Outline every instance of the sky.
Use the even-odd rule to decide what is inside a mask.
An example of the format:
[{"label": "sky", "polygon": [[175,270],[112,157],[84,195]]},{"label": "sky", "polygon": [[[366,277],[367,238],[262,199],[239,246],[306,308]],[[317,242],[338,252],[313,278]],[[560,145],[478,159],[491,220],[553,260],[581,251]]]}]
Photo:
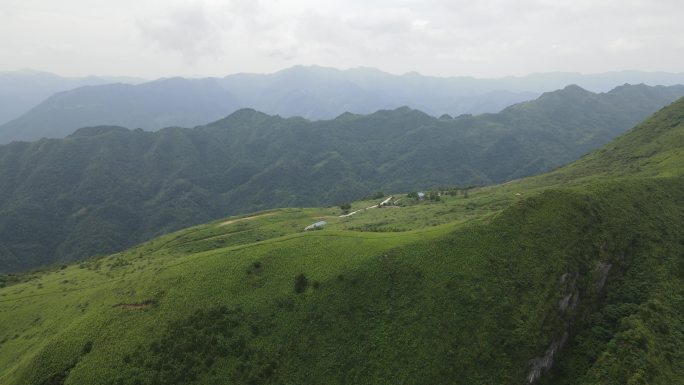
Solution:
[{"label": "sky", "polygon": [[68,76],[109,75],[154,78],[164,76],[220,76],[240,72],[272,72],[295,65],[318,65],[338,68],[373,67],[395,74],[416,71],[426,75],[492,77],[556,71],[591,73],[626,70],[684,72],[684,34],[681,30],[684,8],[681,0],[278,0],[0,0],[0,70],[35,69]]}]

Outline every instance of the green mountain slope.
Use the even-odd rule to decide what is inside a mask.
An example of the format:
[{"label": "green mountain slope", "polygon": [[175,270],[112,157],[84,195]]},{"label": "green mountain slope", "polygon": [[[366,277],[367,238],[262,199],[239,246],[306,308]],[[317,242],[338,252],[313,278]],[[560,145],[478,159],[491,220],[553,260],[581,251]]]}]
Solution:
[{"label": "green mountain slope", "polygon": [[479,185],[500,182],[549,170],[571,161],[609,141],[684,92],[684,87],[651,87],[643,86],[623,86],[604,94],[595,94],[573,87],[543,95],[537,100],[509,107],[501,113],[438,119],[408,108],[363,115],[344,114],[334,120],[318,121],[273,116],[243,109],[222,120],[192,129],[168,128],[155,133],[112,127],[85,128],[64,139],[0,145],[0,271],[15,271],[50,263],[114,252],[164,233],[233,214],[279,207],[327,205],[357,199],[376,191],[409,191],[443,185]]},{"label": "green mountain slope", "polygon": [[576,179],[580,176],[604,176],[613,175],[639,177],[648,176],[676,176],[682,174],[682,165],[680,160],[684,146],[684,132],[681,123],[684,118],[684,100],[679,100],[648,119],[623,136],[612,142],[599,151],[589,154],[571,166],[556,174],[565,174],[571,178]]},{"label": "green mountain slope", "polygon": [[[341,217],[338,209],[282,209],[222,220],[167,235],[121,253],[30,275],[6,276],[0,294],[0,384],[284,384],[293,383],[414,384],[670,384],[684,381],[684,224],[684,176],[678,171],[684,163],[680,146],[684,124],[684,101],[678,101],[601,150],[553,173],[487,188],[445,191],[440,197],[418,201],[402,195],[393,207],[371,208],[373,201],[353,203],[351,216]],[[305,226],[321,219],[328,223],[320,231],[302,232]]]}]

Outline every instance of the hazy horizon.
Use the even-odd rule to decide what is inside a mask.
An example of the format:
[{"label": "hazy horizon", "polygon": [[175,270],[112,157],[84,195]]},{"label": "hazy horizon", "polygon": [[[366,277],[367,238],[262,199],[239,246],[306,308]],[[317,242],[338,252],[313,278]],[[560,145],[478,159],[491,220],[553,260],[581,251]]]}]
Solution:
[{"label": "hazy horizon", "polygon": [[396,73],[386,71],[380,68],[360,65],[355,67],[340,68],[332,66],[326,66],[315,64],[293,64],[293,65],[269,71],[241,71],[215,75],[209,75],[193,74],[143,77],[123,74],[111,73],[89,73],[81,75],[67,75],[60,73],[39,68],[0,68],[0,74],[13,73],[46,73],[67,78],[84,78],[91,77],[114,78],[128,78],[149,81],[179,77],[192,79],[211,78],[220,78],[232,75],[246,74],[267,75],[289,70],[297,67],[312,68],[320,68],[338,71],[349,71],[365,69],[372,70],[376,70],[390,75],[399,76],[403,76],[413,74],[417,74],[421,76],[443,78],[471,78],[479,80],[495,80],[509,78],[523,78],[537,75],[562,74],[569,74],[585,76],[627,73],[661,74],[684,75],[684,71],[647,71],[635,69],[625,69],[612,71],[596,72],[564,71],[556,71],[534,72],[518,75],[507,75],[488,77],[482,77],[465,74],[457,75],[439,75],[421,72],[414,70]]},{"label": "hazy horizon", "polygon": [[523,0],[519,1],[491,0],[476,2],[437,0],[420,1],[410,0],[365,2],[357,0],[341,1],[215,0],[124,0],[114,3],[101,0],[66,0],[59,2],[40,0],[6,0],[0,6],[0,57],[3,72],[27,68],[73,77],[95,76],[124,76],[150,79],[175,76],[194,77],[214,77],[237,73],[270,73],[297,65],[315,65],[342,69],[369,67],[393,74],[413,72],[431,76],[471,76],[477,78],[497,78],[549,72],[574,72],[590,74],[629,70],[680,73],[684,67],[684,36],[679,31],[679,22],[684,16],[684,8],[677,0],[575,1]]}]

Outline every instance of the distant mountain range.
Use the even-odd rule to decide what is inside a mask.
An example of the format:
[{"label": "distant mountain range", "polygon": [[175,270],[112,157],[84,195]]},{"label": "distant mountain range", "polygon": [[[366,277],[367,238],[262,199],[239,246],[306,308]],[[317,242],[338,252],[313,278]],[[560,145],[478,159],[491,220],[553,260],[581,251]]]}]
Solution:
[{"label": "distant mountain range", "polygon": [[106,77],[92,76],[80,78],[74,78],[64,77],[49,73],[30,70],[20,70],[22,71],[0,72],[0,124],[5,123],[22,115],[55,93],[69,90],[85,86],[100,85],[112,83],[127,83],[134,84],[143,82],[146,80],[129,77]]},{"label": "distant mountain range", "polygon": [[135,85],[125,84],[112,84],[82,87],[75,90],[57,93],[21,117],[0,127],[0,144],[15,140],[34,140],[43,137],[65,137],[77,128],[92,125],[110,124],[134,128],[140,127],[150,130],[171,126],[194,126],[221,118],[238,109],[241,104],[217,83],[215,79],[190,80],[179,78],[173,78]]},{"label": "distant mountain range", "polygon": [[0,144],[16,140],[34,140],[42,137],[61,138],[84,126],[109,125],[156,130],[169,126],[196,126],[219,119],[241,108],[250,108],[284,117],[301,116],[308,119],[330,119],[347,112],[366,114],[381,109],[392,109],[402,106],[418,109],[432,116],[470,114],[497,112],[509,105],[536,98],[542,93],[575,84],[593,92],[603,92],[623,84],[673,85],[684,84],[684,74],[654,73],[632,71],[587,75],[575,73],[548,73],[496,79],[478,79],[470,77],[433,77],[413,73],[393,75],[371,68],[340,70],[315,66],[297,66],[271,74],[235,74],[220,78],[193,79],[175,78],[157,80],[141,84],[101,84],[107,82],[136,83],[136,79],[66,79],[47,74],[0,74],[0,106],[0,132]]},{"label": "distant mountain range", "polygon": [[407,107],[364,115],[346,113],[332,120],[313,121],[302,118],[282,118],[243,108],[223,119],[197,128],[167,128],[154,132],[107,126],[82,128],[65,139],[45,139],[30,143],[16,142],[0,147],[0,271],[20,270],[48,263],[112,252],[166,232],[229,215],[276,207],[328,205],[359,198],[374,191],[408,191],[443,185],[466,186],[500,182],[552,169],[573,160],[613,139],[658,109],[684,95],[684,86],[622,86],[606,93],[596,94],[575,86],[544,94],[536,100],[511,106],[496,114],[437,118]]}]

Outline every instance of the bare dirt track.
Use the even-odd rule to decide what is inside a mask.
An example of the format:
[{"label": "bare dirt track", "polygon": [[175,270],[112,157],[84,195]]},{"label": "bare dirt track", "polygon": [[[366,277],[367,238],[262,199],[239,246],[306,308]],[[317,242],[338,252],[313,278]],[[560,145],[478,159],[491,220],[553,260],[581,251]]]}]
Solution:
[{"label": "bare dirt track", "polygon": [[272,215],[276,214],[273,212],[268,212],[270,213],[265,213],[252,216],[248,217],[238,218],[230,220],[223,222],[218,225],[220,227],[234,223],[242,221],[257,219],[258,218]]}]

